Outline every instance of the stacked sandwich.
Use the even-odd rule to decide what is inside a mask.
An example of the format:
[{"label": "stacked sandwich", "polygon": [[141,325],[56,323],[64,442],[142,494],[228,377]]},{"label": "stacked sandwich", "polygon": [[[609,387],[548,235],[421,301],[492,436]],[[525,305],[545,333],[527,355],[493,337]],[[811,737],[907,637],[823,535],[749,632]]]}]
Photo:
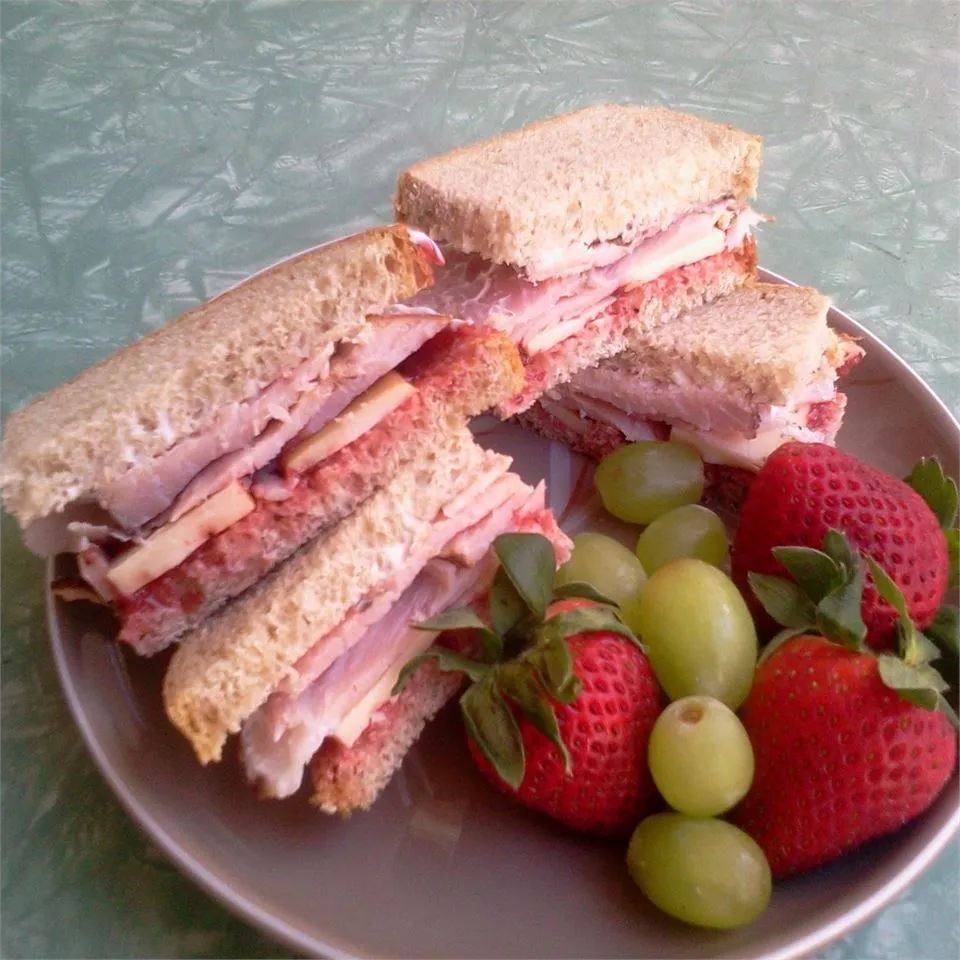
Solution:
[{"label": "stacked sandwich", "polygon": [[828,301],[813,290],[757,283],[753,228],[764,219],[746,205],[756,192],[761,153],[760,140],[740,131],[661,108],[602,105],[536,124],[417,164],[400,174],[395,204],[397,217],[429,232],[440,244],[447,262],[434,286],[412,299],[419,306],[455,311],[478,325],[502,330],[517,342],[524,362],[525,387],[497,411],[596,458],[627,441],[673,438],[695,446],[706,461],[715,496],[736,501],[747,478],[776,446],[788,439],[833,443],[846,404],[836,382],[861,357],[860,347],[827,327]]},{"label": "stacked sandwich", "polygon": [[371,230],[286,261],[177,319],[12,415],[7,424],[0,475],[7,508],[22,524],[28,543],[41,553],[76,552],[78,578],[61,585],[69,596],[92,598],[116,611],[120,639],[145,655],[180,641],[167,669],[164,693],[167,713],[204,763],[219,759],[227,736],[241,732],[243,764],[265,794],[282,797],[296,790],[314,753],[315,803],[341,812],[370,805],[427,719],[452,692],[450,679],[424,671],[396,703],[390,694],[401,666],[434,639],[409,624],[483,595],[494,572],[488,549],[496,535],[513,530],[542,532],[564,557],[568,544],[544,506],[544,486],[533,489],[509,472],[510,460],[475,445],[466,419],[508,399],[523,383],[517,350],[503,334],[452,324],[450,317],[397,306],[429,284],[440,257],[430,240],[403,226]]},{"label": "stacked sandwich", "polygon": [[631,329],[669,321],[685,310],[713,300],[754,277],[756,258],[751,228],[762,219],[746,204],[755,193],[762,148],[758,137],[662,108],[604,105],[548,120],[414,165],[399,176],[395,206],[396,218],[425,230],[441,245],[447,262],[434,287],[413,300],[414,304],[456,313],[467,321],[503,330],[518,344],[524,361],[525,387],[499,410],[505,417],[528,409],[543,392],[628,347]]},{"label": "stacked sandwich", "polygon": [[761,142],[740,131],[660,108],[601,106],[546,121],[414,166],[399,176],[396,226],[373,229],[285,261],[208,302],[40,398],[8,419],[0,463],[3,499],[37,553],[75,553],[77,574],[55,585],[62,596],[104,603],[116,613],[119,641],[148,656],[176,643],[163,682],[166,711],[204,764],[218,760],[234,734],[248,777],[265,797],[297,793],[308,770],[314,803],[330,813],[369,807],[422,728],[458,686],[456,679],[422,665],[398,697],[391,692],[402,667],[435,639],[413,625],[455,605],[481,603],[496,570],[490,544],[504,531],[540,532],[564,561],[570,545],[546,508],[544,486],[530,487],[510,471],[510,459],[476,445],[466,424],[490,407],[596,458],[628,440],[670,438],[695,445],[720,481],[756,468],[783,439],[833,441],[844,411],[836,380],[859,358],[860,348],[827,328],[827,301],[813,290],[757,283],[753,227],[763,219],[747,205],[756,191]]}]

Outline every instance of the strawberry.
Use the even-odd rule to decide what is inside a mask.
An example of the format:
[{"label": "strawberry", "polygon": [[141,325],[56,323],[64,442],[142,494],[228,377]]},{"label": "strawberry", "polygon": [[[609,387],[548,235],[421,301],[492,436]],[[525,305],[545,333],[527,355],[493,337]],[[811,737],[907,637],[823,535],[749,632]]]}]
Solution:
[{"label": "strawberry", "polygon": [[[949,526],[957,509],[957,484],[945,478],[937,460],[922,460],[905,483],[829,446],[790,442],[775,450],[754,479],[740,515],[731,557],[733,578],[748,600],[761,628],[774,625],[751,596],[747,583],[748,573],[782,574],[784,569],[772,549],[787,544],[817,548],[830,527],[843,532],[856,548],[880,564],[906,596],[910,618],[922,630],[935,616],[945,590],[948,572],[947,540],[941,527]],[[893,644],[897,614],[868,576],[863,596],[862,613],[871,646],[887,647]]]},{"label": "strawberry", "polygon": [[593,631],[566,637],[580,691],[571,704],[554,704],[560,740],[568,746],[569,764],[554,743],[516,710],[525,759],[524,775],[516,789],[504,781],[473,738],[468,736],[468,747],[479,769],[493,785],[529,808],[545,814],[574,830],[600,835],[627,835],[650,808],[656,794],[647,764],[647,744],[652,726],[660,712],[659,695],[650,664],[639,648],[613,632]]},{"label": "strawberry", "polygon": [[479,634],[483,657],[477,662],[439,645],[406,666],[397,688],[424,658],[433,658],[442,669],[465,672],[473,682],[460,699],[468,748],[480,772],[498,789],[525,805],[575,830],[599,836],[627,835],[653,804],[656,794],[647,763],[648,736],[660,711],[660,697],[653,671],[638,642],[617,616],[613,605],[585,584],[566,584],[553,594],[554,556],[548,540],[534,534],[512,534],[499,537],[494,546],[501,563],[490,594],[491,629],[471,610],[451,611],[422,625],[433,630],[473,627]]},{"label": "strawberry", "polygon": [[946,714],[909,703],[883,682],[876,657],[841,647],[819,636],[801,635],[790,639],[757,669],[752,689],[739,714],[755,751],[755,772],[752,787],[734,812],[734,821],[755,839],[767,855],[774,877],[783,877],[819,866],[871,839],[893,831],[928,808],[946,784],[956,763],[957,739]]},{"label": "strawberry", "polygon": [[[817,867],[871,839],[893,831],[928,808],[950,779],[957,758],[956,716],[942,695],[947,686],[929,663],[938,652],[907,617],[907,603],[891,578],[871,558],[867,560],[876,589],[895,612],[901,657],[866,647],[866,626],[859,616],[864,577],[860,558],[837,531],[827,533],[823,551],[780,553],[788,568],[803,569],[805,577],[817,564],[826,571],[828,561],[842,567],[841,582],[804,615],[839,642],[810,634],[800,625],[782,632],[763,653],[740,716],[753,745],[756,766],[752,786],[733,814],[734,821],[762,846],[776,878]],[[771,615],[798,624],[798,610],[810,602],[795,583],[752,573],[750,584]]]}]

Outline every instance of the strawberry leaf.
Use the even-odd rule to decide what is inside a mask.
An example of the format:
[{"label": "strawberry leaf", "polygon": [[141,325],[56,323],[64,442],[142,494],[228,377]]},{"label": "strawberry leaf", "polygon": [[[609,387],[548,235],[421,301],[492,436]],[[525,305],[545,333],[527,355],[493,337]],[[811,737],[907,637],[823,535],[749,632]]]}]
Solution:
[{"label": "strawberry leaf", "polygon": [[947,543],[948,558],[949,562],[948,589],[955,590],[960,584],[960,530],[954,528],[945,531],[945,536]]},{"label": "strawberry leaf", "polygon": [[898,613],[897,629],[900,655],[907,664],[916,665],[925,663],[940,656],[936,646],[917,630],[909,615],[905,599],[899,587],[879,564],[873,558],[868,556],[867,561],[873,580],[878,592]]},{"label": "strawberry leaf", "polygon": [[926,628],[926,635],[942,649],[954,655],[960,654],[960,611],[956,606],[944,605],[938,611],[933,620]]},{"label": "strawberry leaf", "polygon": [[862,567],[857,556],[850,553],[850,565],[844,564],[848,572],[848,578],[844,583],[821,600],[816,609],[816,626],[825,636],[855,650],[863,650],[867,631],[861,613],[861,604],[864,580]]},{"label": "strawberry leaf", "polygon": [[945,714],[955,729],[960,728],[960,719],[950,703],[941,695],[938,696],[936,709]]},{"label": "strawberry leaf", "polygon": [[574,673],[572,656],[565,639],[559,638],[539,644],[526,654],[525,658],[536,670],[544,687],[551,696],[560,703],[568,704],[573,702],[580,693],[581,683]]},{"label": "strawberry leaf", "polygon": [[951,478],[946,477],[939,460],[935,457],[921,459],[914,467],[906,481],[926,502],[944,530],[948,529],[956,518],[958,503],[958,490],[956,482]]},{"label": "strawberry leaf", "polygon": [[539,627],[537,631],[538,638],[547,640],[562,639],[576,634],[606,631],[618,634],[639,646],[640,642],[632,632],[618,617],[613,608],[602,606],[585,606],[555,614]]},{"label": "strawberry leaf", "polygon": [[928,688],[914,689],[908,688],[895,690],[901,698],[914,705],[926,710],[932,711],[938,709],[943,698],[935,691]]},{"label": "strawberry leaf", "polygon": [[767,612],[772,618],[783,626],[801,630],[812,626],[815,619],[815,606],[798,585],[784,578],[750,572],[747,577],[752,590]]},{"label": "strawberry leaf", "polygon": [[468,734],[505,783],[515,790],[519,788],[523,779],[525,762],[522,738],[515,718],[498,687],[492,673],[466,689],[460,700],[461,711]]},{"label": "strawberry leaf", "polygon": [[492,623],[495,631],[501,637],[505,637],[527,613],[528,608],[502,566],[496,572],[490,592],[489,601],[489,609]]},{"label": "strawberry leaf", "polygon": [[830,528],[825,535],[823,543],[823,550],[833,561],[841,566],[845,572],[844,580],[850,579],[855,571],[860,566],[858,554],[854,551],[844,534],[836,529]]},{"label": "strawberry leaf", "polygon": [[560,753],[565,765],[565,771],[568,776],[572,774],[572,761],[568,750],[561,737],[555,713],[539,681],[534,667],[527,662],[517,661],[501,665],[497,671],[497,681],[501,690],[510,700],[516,704],[532,725],[551,741]]},{"label": "strawberry leaf", "polygon": [[554,599],[581,598],[588,599],[609,606],[617,606],[616,602],[602,594],[589,583],[580,581],[572,581],[555,587],[553,593]]},{"label": "strawberry leaf", "polygon": [[757,667],[769,660],[775,652],[789,641],[798,636],[802,635],[806,632],[804,628],[789,628],[780,631],[766,644],[761,652],[757,662]]},{"label": "strawberry leaf", "polygon": [[899,587],[886,572],[873,558],[868,556],[866,559],[872,575],[874,583],[878,592],[897,612],[902,620],[909,619],[905,599]]},{"label": "strawberry leaf", "polygon": [[472,608],[468,607],[451,609],[413,625],[417,629],[441,632],[448,630],[465,629],[475,629],[489,631],[489,627]]},{"label": "strawberry leaf", "polygon": [[877,658],[878,670],[885,685],[898,692],[921,690],[928,690],[936,694],[947,690],[949,686],[935,669],[928,664],[911,665],[891,654],[879,654]]},{"label": "strawberry leaf", "polygon": [[482,646],[484,661],[488,663],[496,662],[502,654],[503,644],[501,637],[488,626],[471,607],[451,609],[429,619],[412,625],[417,629],[439,632],[461,629],[470,629],[478,631]]},{"label": "strawberry leaf", "polygon": [[461,672],[467,675],[472,681],[478,681],[488,676],[491,668],[487,665],[458,654],[444,647],[433,646],[424,653],[409,660],[403,667],[391,692],[394,697],[401,693],[411,675],[425,662],[432,659],[443,672]]},{"label": "strawberry leaf", "polygon": [[815,604],[843,583],[845,574],[840,564],[824,552],[810,547],[776,547],[772,552],[776,558],[788,571],[806,596]]},{"label": "strawberry leaf", "polygon": [[551,598],[556,566],[554,550],[549,540],[541,534],[512,533],[499,535],[494,542],[495,552],[505,572],[528,608],[538,619],[542,619]]}]

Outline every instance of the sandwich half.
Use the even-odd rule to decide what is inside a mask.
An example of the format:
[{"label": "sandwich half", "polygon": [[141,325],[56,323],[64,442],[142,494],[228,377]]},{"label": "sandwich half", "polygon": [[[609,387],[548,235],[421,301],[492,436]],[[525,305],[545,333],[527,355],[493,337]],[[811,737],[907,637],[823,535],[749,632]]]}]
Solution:
[{"label": "sandwich half", "polygon": [[370,806],[425,723],[454,692],[457,684],[430,669],[420,671],[398,700],[390,694],[403,665],[430,645],[434,635],[410,626],[457,604],[470,603],[486,593],[495,569],[490,547],[495,537],[507,531],[538,531],[552,540],[559,561],[568,555],[569,543],[545,508],[543,485],[533,489],[509,471],[510,459],[480,448],[464,427],[425,436],[417,453],[385,485],[331,531],[321,536],[225,609],[182,639],[170,662],[164,684],[164,702],[171,721],[186,735],[202,763],[220,760],[227,737],[239,733],[241,756],[247,775],[265,797],[285,797],[297,791],[311,762],[314,802],[325,811],[345,813]]},{"label": "sandwich half", "polygon": [[497,411],[505,417],[529,408],[542,392],[570,379],[575,373],[627,348],[628,330],[637,322],[671,317],[724,294],[755,275],[756,257],[750,230],[762,219],[746,205],[755,192],[761,156],[760,139],[741,131],[660,107],[601,105],[557,117],[415,164],[399,176],[395,204],[396,219],[418,226],[442,244],[446,261],[435,286],[411,302],[504,330],[519,345],[525,366],[525,387]]},{"label": "sandwich half", "polygon": [[0,479],[7,509],[21,521],[27,543],[41,553],[77,552],[83,589],[69,588],[113,606],[120,622],[119,638],[146,655],[164,648],[371,496],[416,449],[422,436],[457,425],[513,392],[521,381],[517,351],[504,335],[452,327],[449,316],[397,306],[430,283],[440,255],[429,239],[401,225],[374,229],[318,248],[265,271],[186,314],[10,416],[0,459]]},{"label": "sandwich half", "polygon": [[703,457],[715,489],[733,491],[760,467],[774,449],[788,440],[834,444],[847,401],[837,382],[864,354],[855,341],[832,330],[827,323],[829,300],[812,288],[759,283],[742,287],[711,304],[698,307],[670,321],[634,329],[628,350],[576,375],[569,383],[547,392],[534,407],[520,416],[521,422],[598,460],[624,442],[668,438],[694,446]]}]

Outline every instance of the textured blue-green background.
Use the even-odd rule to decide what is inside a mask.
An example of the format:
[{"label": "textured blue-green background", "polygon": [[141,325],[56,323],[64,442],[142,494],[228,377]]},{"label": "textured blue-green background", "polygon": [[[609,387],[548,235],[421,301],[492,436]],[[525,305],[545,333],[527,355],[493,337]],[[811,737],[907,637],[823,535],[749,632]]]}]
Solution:
[{"label": "textured blue-green background", "polygon": [[[371,4],[302,2],[4,2],[0,3],[2,75],[2,403],[5,412],[226,285],[287,253],[388,216],[392,182],[398,168],[425,154],[553,112],[604,99],[669,103],[764,134],[767,149],[759,207],[778,219],[761,237],[764,265],[822,288],[907,358],[956,411],[960,397],[958,226],[958,8],[956,2],[777,2]],[[273,956],[283,954],[180,878],[128,821],[95,772],[61,701],[44,634],[40,563],[22,550],[12,523],[3,519],[2,656],[2,946],[3,956]],[[848,939],[824,951],[828,958],[956,958],[960,953],[956,844],[904,896]]]}]

